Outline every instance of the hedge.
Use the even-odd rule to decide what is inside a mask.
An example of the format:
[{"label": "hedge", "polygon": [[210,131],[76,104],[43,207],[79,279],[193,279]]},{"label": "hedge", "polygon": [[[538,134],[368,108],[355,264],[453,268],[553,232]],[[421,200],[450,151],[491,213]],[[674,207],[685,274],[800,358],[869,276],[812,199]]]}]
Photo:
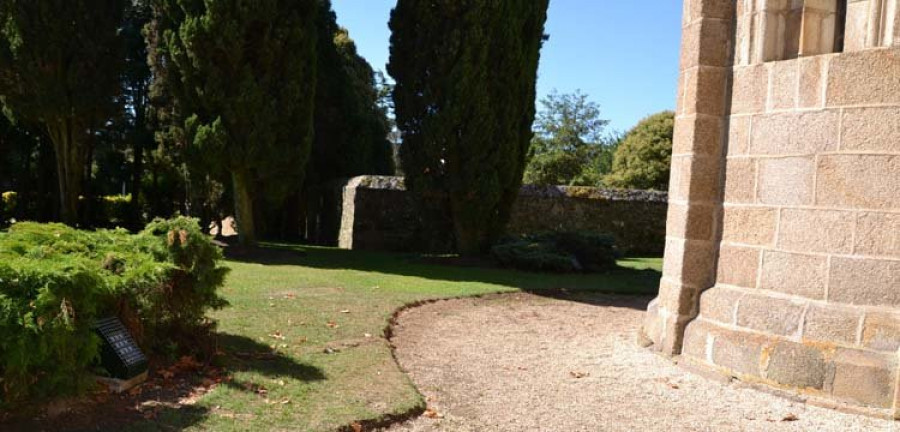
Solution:
[{"label": "hedge", "polygon": [[221,252],[202,231],[195,219],[179,218],[171,220],[156,220],[135,236],[121,230],[80,231],[58,224],[16,223],[5,233],[0,233],[0,408],[26,399],[77,393],[88,385],[92,365],[97,357],[99,341],[90,328],[97,318],[116,315],[124,320],[144,349],[153,354],[168,354],[175,350],[183,352],[196,347],[197,339],[211,326],[204,314],[227,304],[217,291],[223,285],[228,269],[220,264]]}]

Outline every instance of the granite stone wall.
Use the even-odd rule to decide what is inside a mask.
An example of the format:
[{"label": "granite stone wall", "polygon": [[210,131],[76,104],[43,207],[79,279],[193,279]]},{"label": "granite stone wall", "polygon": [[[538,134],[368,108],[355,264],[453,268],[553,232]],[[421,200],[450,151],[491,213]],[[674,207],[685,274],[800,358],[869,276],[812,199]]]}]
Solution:
[{"label": "granite stone wall", "polygon": [[[649,191],[616,191],[577,187],[544,187],[524,186],[514,209],[508,229],[509,234],[524,234],[551,231],[581,231],[612,233],[623,252],[635,255],[659,255],[663,252],[667,206],[666,193]],[[400,177],[363,176],[351,179],[340,185],[340,228],[334,244],[347,249],[398,251],[420,251],[423,242],[419,235],[419,220]]]},{"label": "granite stone wall", "polygon": [[900,384],[897,365],[900,352],[900,38],[894,36],[900,13],[895,0],[857,0],[849,2],[843,53],[803,55],[804,38],[822,36],[800,34],[800,55],[789,55],[772,47],[786,39],[784,20],[799,19],[781,10],[787,5],[803,6],[796,11],[814,14],[812,24],[798,29],[820,31],[826,23],[820,10],[839,10],[826,0],[785,2],[766,0],[686,0],[685,7],[681,84],[673,161],[671,201],[664,273],[659,296],[651,305],[643,331],[650,344],[666,354],[681,356],[683,362],[745,381],[787,391],[815,402],[900,418]]}]

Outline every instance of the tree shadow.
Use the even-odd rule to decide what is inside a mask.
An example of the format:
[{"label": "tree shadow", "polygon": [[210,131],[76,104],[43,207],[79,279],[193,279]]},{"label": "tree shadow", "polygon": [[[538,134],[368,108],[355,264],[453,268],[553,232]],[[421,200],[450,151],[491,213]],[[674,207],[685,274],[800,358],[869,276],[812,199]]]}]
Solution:
[{"label": "tree shadow", "polygon": [[[0,431],[179,431],[201,425],[211,414],[210,409],[204,405],[186,402],[206,393],[209,379],[204,368],[171,378],[160,377],[164,367],[151,372],[151,378],[136,391],[118,395],[104,395],[105,400],[93,400],[93,395],[61,402],[67,405],[67,412],[51,417],[41,414],[20,418],[7,422],[0,422]],[[219,346],[231,371],[251,371],[270,377],[284,377],[307,382],[325,380],[322,369],[301,363],[274,350],[269,346],[242,336],[219,332],[217,336]],[[224,378],[219,384],[242,391],[256,392],[260,389],[253,384]]]},{"label": "tree shadow", "polygon": [[355,251],[281,244],[267,244],[254,254],[231,255],[232,261],[270,266],[296,266],[330,270],[351,270],[412,277],[438,281],[487,283],[544,296],[571,300],[585,297],[577,294],[590,293],[604,293],[652,297],[657,295],[661,272],[640,258],[625,258],[619,262],[626,265],[604,273],[584,274],[531,272],[497,267],[489,259],[475,260],[464,260],[451,256],[425,256],[420,254]]}]

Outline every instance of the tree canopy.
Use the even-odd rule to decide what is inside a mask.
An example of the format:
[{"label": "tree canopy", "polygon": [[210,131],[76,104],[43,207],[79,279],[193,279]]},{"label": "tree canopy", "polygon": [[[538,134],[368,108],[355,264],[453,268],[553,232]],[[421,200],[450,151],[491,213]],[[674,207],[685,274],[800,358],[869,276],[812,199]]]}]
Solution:
[{"label": "tree canopy", "polygon": [[629,131],[615,153],[612,172],[605,180],[607,186],[618,188],[668,190],[674,130],[674,113],[670,111],[664,111],[645,118]]},{"label": "tree canopy", "polygon": [[528,148],[532,137],[537,70],[544,33],[548,0],[521,1],[507,0],[441,0],[431,1],[399,0],[391,15],[391,55],[388,70],[395,80],[394,98],[398,128],[402,134],[401,158],[407,185],[429,223],[432,236],[448,228],[454,233],[456,248],[462,254],[483,253],[503,231],[522,182]]},{"label": "tree canopy", "polygon": [[316,51],[315,18],[318,4],[316,0],[260,0],[252,2],[229,0],[200,2],[195,0],[159,0],[159,54],[165,58],[166,86],[177,103],[188,145],[216,169],[227,171],[231,178],[241,243],[252,244],[256,242],[255,197],[277,203],[302,185],[313,134],[312,124],[316,81]]},{"label": "tree canopy", "polygon": [[602,176],[608,172],[618,139],[615,134],[609,135],[604,133],[609,121],[601,118],[599,105],[589,100],[586,94],[579,91],[571,94],[561,94],[554,91],[540,101],[543,108],[538,113],[534,126],[535,134],[529,154],[529,161],[525,173],[524,183],[543,185],[597,186],[602,180]]}]

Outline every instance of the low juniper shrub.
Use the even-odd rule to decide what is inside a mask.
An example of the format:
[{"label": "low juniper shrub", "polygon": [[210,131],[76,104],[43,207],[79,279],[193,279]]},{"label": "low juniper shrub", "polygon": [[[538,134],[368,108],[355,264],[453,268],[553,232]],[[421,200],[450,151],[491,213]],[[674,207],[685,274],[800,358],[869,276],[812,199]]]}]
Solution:
[{"label": "low juniper shrub", "polygon": [[532,271],[561,272],[604,272],[614,269],[619,255],[613,236],[586,232],[552,232],[534,235],[527,235],[507,238],[492,248],[492,256],[503,266]]}]

